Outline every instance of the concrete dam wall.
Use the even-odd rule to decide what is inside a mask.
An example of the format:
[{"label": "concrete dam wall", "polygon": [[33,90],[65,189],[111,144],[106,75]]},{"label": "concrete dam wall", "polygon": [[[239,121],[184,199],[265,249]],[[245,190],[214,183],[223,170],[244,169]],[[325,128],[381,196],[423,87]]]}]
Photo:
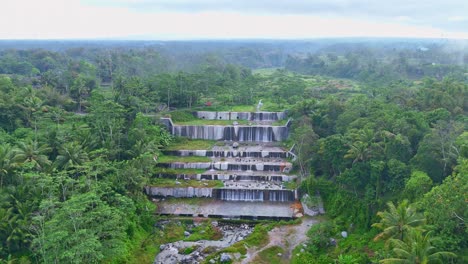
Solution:
[{"label": "concrete dam wall", "polygon": [[259,201],[282,202],[287,202],[294,201],[297,197],[296,191],[292,190],[276,190],[254,189],[240,189],[218,188],[195,188],[191,187],[181,188],[167,188],[146,186],[145,190],[148,195],[158,197],[171,197],[180,198],[203,197],[209,197],[226,201]]},{"label": "concrete dam wall", "polygon": [[201,119],[214,120],[240,120],[261,121],[272,121],[281,120],[286,118],[286,112],[220,112],[202,111],[194,112],[194,116]]}]

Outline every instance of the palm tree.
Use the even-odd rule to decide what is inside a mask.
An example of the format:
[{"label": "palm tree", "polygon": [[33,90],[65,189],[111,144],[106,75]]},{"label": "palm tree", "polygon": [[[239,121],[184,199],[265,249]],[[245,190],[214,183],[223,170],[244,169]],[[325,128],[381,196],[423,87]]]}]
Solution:
[{"label": "palm tree", "polygon": [[13,148],[9,145],[5,145],[1,146],[0,144],[0,188],[2,188],[3,187],[4,177],[8,175],[15,166],[16,164],[14,161],[14,155]]},{"label": "palm tree", "polygon": [[55,162],[56,167],[66,169],[78,166],[89,160],[86,152],[80,144],[76,142],[69,142],[64,144],[59,148],[58,152],[59,154],[56,159]]},{"label": "palm tree", "polygon": [[373,239],[376,241],[380,239],[397,238],[403,240],[408,232],[412,229],[418,229],[422,232],[422,225],[424,225],[426,221],[423,215],[416,212],[412,205],[408,205],[408,200],[403,200],[396,208],[392,201],[387,203],[388,209],[387,211],[379,212],[377,214],[381,219],[380,223],[375,223],[371,226],[384,230]]},{"label": "palm tree", "polygon": [[37,167],[35,168],[41,169],[51,164],[50,160],[48,158],[45,154],[51,151],[50,147],[46,145],[39,145],[37,141],[29,140],[25,142],[20,142],[15,150],[15,156],[14,160],[20,163],[32,163]]},{"label": "palm tree", "polygon": [[392,250],[395,257],[381,260],[380,263],[387,264],[426,264],[445,263],[444,260],[452,258],[457,258],[455,254],[450,252],[438,251],[431,245],[431,240],[430,236],[431,232],[429,232],[424,235],[419,230],[411,230],[408,234],[407,238],[403,241],[398,239],[391,239],[389,240],[393,248]]},{"label": "palm tree", "polygon": [[362,129],[364,130],[359,130],[351,134],[352,140],[348,145],[350,148],[346,154],[345,154],[344,158],[348,158],[353,159],[353,164],[359,161],[363,161],[363,162],[367,161],[371,157],[375,156],[380,149],[380,142],[377,142],[376,135],[372,129]]}]

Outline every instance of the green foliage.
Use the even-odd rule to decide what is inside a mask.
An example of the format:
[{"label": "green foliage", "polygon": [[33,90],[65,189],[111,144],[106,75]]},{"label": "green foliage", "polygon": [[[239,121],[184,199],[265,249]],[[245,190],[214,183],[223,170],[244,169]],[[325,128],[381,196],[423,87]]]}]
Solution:
[{"label": "green foliage", "polygon": [[209,149],[214,145],[215,141],[207,140],[193,140],[185,138],[180,137],[176,137],[166,149],[167,150],[200,150]]},{"label": "green foliage", "polygon": [[256,225],[253,231],[244,241],[244,243],[250,247],[255,247],[253,246],[260,247],[266,245],[268,242],[268,231],[272,229],[272,227],[271,226],[259,224],[260,225]]},{"label": "green foliage", "polygon": [[207,221],[197,226],[191,230],[191,235],[186,238],[183,240],[188,241],[210,240],[218,240],[222,238],[222,234],[220,230],[214,227],[211,223]]},{"label": "green foliage", "polygon": [[313,253],[317,253],[319,251],[325,251],[328,246],[330,246],[330,236],[331,238],[334,232],[333,227],[333,225],[329,222],[324,222],[313,225],[312,227],[311,227],[307,234],[314,248],[317,252],[313,252]]},{"label": "green foliage", "polygon": [[420,198],[431,189],[433,182],[432,184],[432,180],[426,173],[419,171],[416,171],[412,172],[411,176],[406,183],[404,192],[406,197],[410,199],[412,201],[416,200]]},{"label": "green foliage", "polygon": [[182,188],[186,187],[205,188],[220,188],[224,187],[224,183],[222,181],[218,180],[206,181],[207,182],[196,180],[179,180],[160,178],[154,178],[150,180],[149,184],[151,184],[151,186],[164,187],[170,188],[171,187],[175,187]]},{"label": "green foliage", "polygon": [[174,123],[175,122],[187,122],[191,121],[196,120],[196,117],[191,113],[193,112],[180,110],[181,111],[176,111],[170,112],[170,116]]},{"label": "green foliage", "polygon": [[157,162],[160,163],[170,163],[177,162],[186,163],[207,162],[211,162],[211,159],[207,157],[201,156],[172,156],[162,155],[157,158]]},{"label": "green foliage", "polygon": [[[196,120],[190,111],[197,109],[224,111],[254,111],[257,101],[262,98],[264,111],[290,110],[288,115],[294,119],[288,147],[295,143],[298,157],[295,163],[302,175],[301,189],[314,197],[318,193],[322,196],[327,214],[337,226],[316,232],[313,238],[323,248],[312,244],[303,254],[296,248],[291,263],[327,263],[366,262],[367,254],[376,253],[374,259],[390,257],[381,244],[370,241],[376,230],[367,232],[388,201],[412,200],[424,214],[433,231],[430,245],[442,250],[466,253],[468,235],[466,226],[467,174],[466,99],[468,95],[465,66],[458,64],[459,54],[448,51],[438,44],[431,45],[431,52],[421,52],[415,47],[419,42],[389,50],[387,45],[360,46],[338,43],[333,49],[321,48],[303,57],[292,53],[305,53],[301,43],[290,53],[272,44],[256,43],[254,48],[248,44],[220,49],[225,44],[213,43],[189,44],[199,45],[200,51],[189,55],[167,42],[164,49],[147,45],[127,47],[95,46],[50,50],[42,49],[2,49],[0,53],[0,83],[0,259],[12,262],[66,262],[144,263],[153,261],[161,243],[183,239],[183,227],[175,225],[162,232],[153,232],[155,206],[141,191],[154,174],[198,174],[200,170],[175,170],[155,167],[155,157],[165,160],[160,150],[209,149],[215,142],[175,139],[153,118],[155,112],[170,113],[174,121],[204,124],[212,121]],[[256,227],[252,236],[225,251],[246,253],[246,246],[264,245],[270,225]],[[334,237],[338,229],[354,231],[335,248],[327,246],[321,232]],[[230,63],[239,63],[248,67],[275,67],[253,75],[250,69]],[[232,124],[224,120],[219,124]],[[188,199],[188,203],[200,202]]]},{"label": "green foliage", "polygon": [[281,257],[283,256],[278,256],[278,254],[284,254],[284,249],[278,246],[274,246],[265,249],[259,252],[257,258],[253,260],[256,263],[261,263],[266,264],[270,263],[273,264],[277,264],[288,263]]},{"label": "green foliage", "polygon": [[397,207],[391,202],[387,203],[388,210],[386,211],[376,213],[381,219],[379,223],[372,224],[372,226],[382,230],[382,232],[375,237],[375,241],[382,239],[396,238],[401,240],[405,239],[409,232],[411,232],[414,228],[420,231],[425,229],[423,227],[427,220],[420,214],[416,212],[414,205],[410,205],[407,200],[403,200]]},{"label": "green foliage", "polygon": [[415,230],[411,230],[408,235],[403,241],[398,239],[390,239],[390,243],[392,247],[393,255],[395,257],[381,260],[380,263],[388,264],[397,263],[407,263],[422,264],[443,263],[455,258],[456,258],[456,255],[450,252],[438,251],[431,245],[430,232],[429,232],[424,235],[419,231]]},{"label": "green foliage", "polygon": [[460,159],[459,163],[454,174],[446,178],[441,185],[433,187],[424,197],[421,201],[421,207],[425,212],[429,224],[434,226],[434,236],[435,234],[434,244],[439,248],[450,251],[457,251],[466,248],[468,244],[468,228],[466,222],[468,215],[467,204],[468,196],[468,164],[467,159]]}]

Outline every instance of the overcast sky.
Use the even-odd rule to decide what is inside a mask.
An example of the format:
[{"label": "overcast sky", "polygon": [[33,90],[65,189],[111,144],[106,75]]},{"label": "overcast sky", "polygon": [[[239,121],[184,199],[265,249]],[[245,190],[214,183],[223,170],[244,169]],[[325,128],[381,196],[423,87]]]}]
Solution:
[{"label": "overcast sky", "polygon": [[468,0],[389,0],[385,1],[375,0],[192,0],[1,0],[0,39],[147,39],[202,39],[267,38],[295,39],[333,37],[399,37],[468,38]]}]

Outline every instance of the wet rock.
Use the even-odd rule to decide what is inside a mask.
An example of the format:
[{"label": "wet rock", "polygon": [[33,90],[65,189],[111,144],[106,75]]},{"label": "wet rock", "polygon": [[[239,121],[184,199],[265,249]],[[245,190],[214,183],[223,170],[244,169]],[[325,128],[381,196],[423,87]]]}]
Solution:
[{"label": "wet rock", "polygon": [[185,264],[192,264],[196,261],[190,256],[187,256],[183,258],[180,263]]},{"label": "wet rock", "polygon": [[230,262],[231,260],[231,256],[229,254],[223,253],[222,253],[220,257],[220,262],[223,263]]},{"label": "wet rock", "polygon": [[348,237],[348,233],[346,231],[342,231],[341,234],[341,235],[343,238],[347,238]]}]

